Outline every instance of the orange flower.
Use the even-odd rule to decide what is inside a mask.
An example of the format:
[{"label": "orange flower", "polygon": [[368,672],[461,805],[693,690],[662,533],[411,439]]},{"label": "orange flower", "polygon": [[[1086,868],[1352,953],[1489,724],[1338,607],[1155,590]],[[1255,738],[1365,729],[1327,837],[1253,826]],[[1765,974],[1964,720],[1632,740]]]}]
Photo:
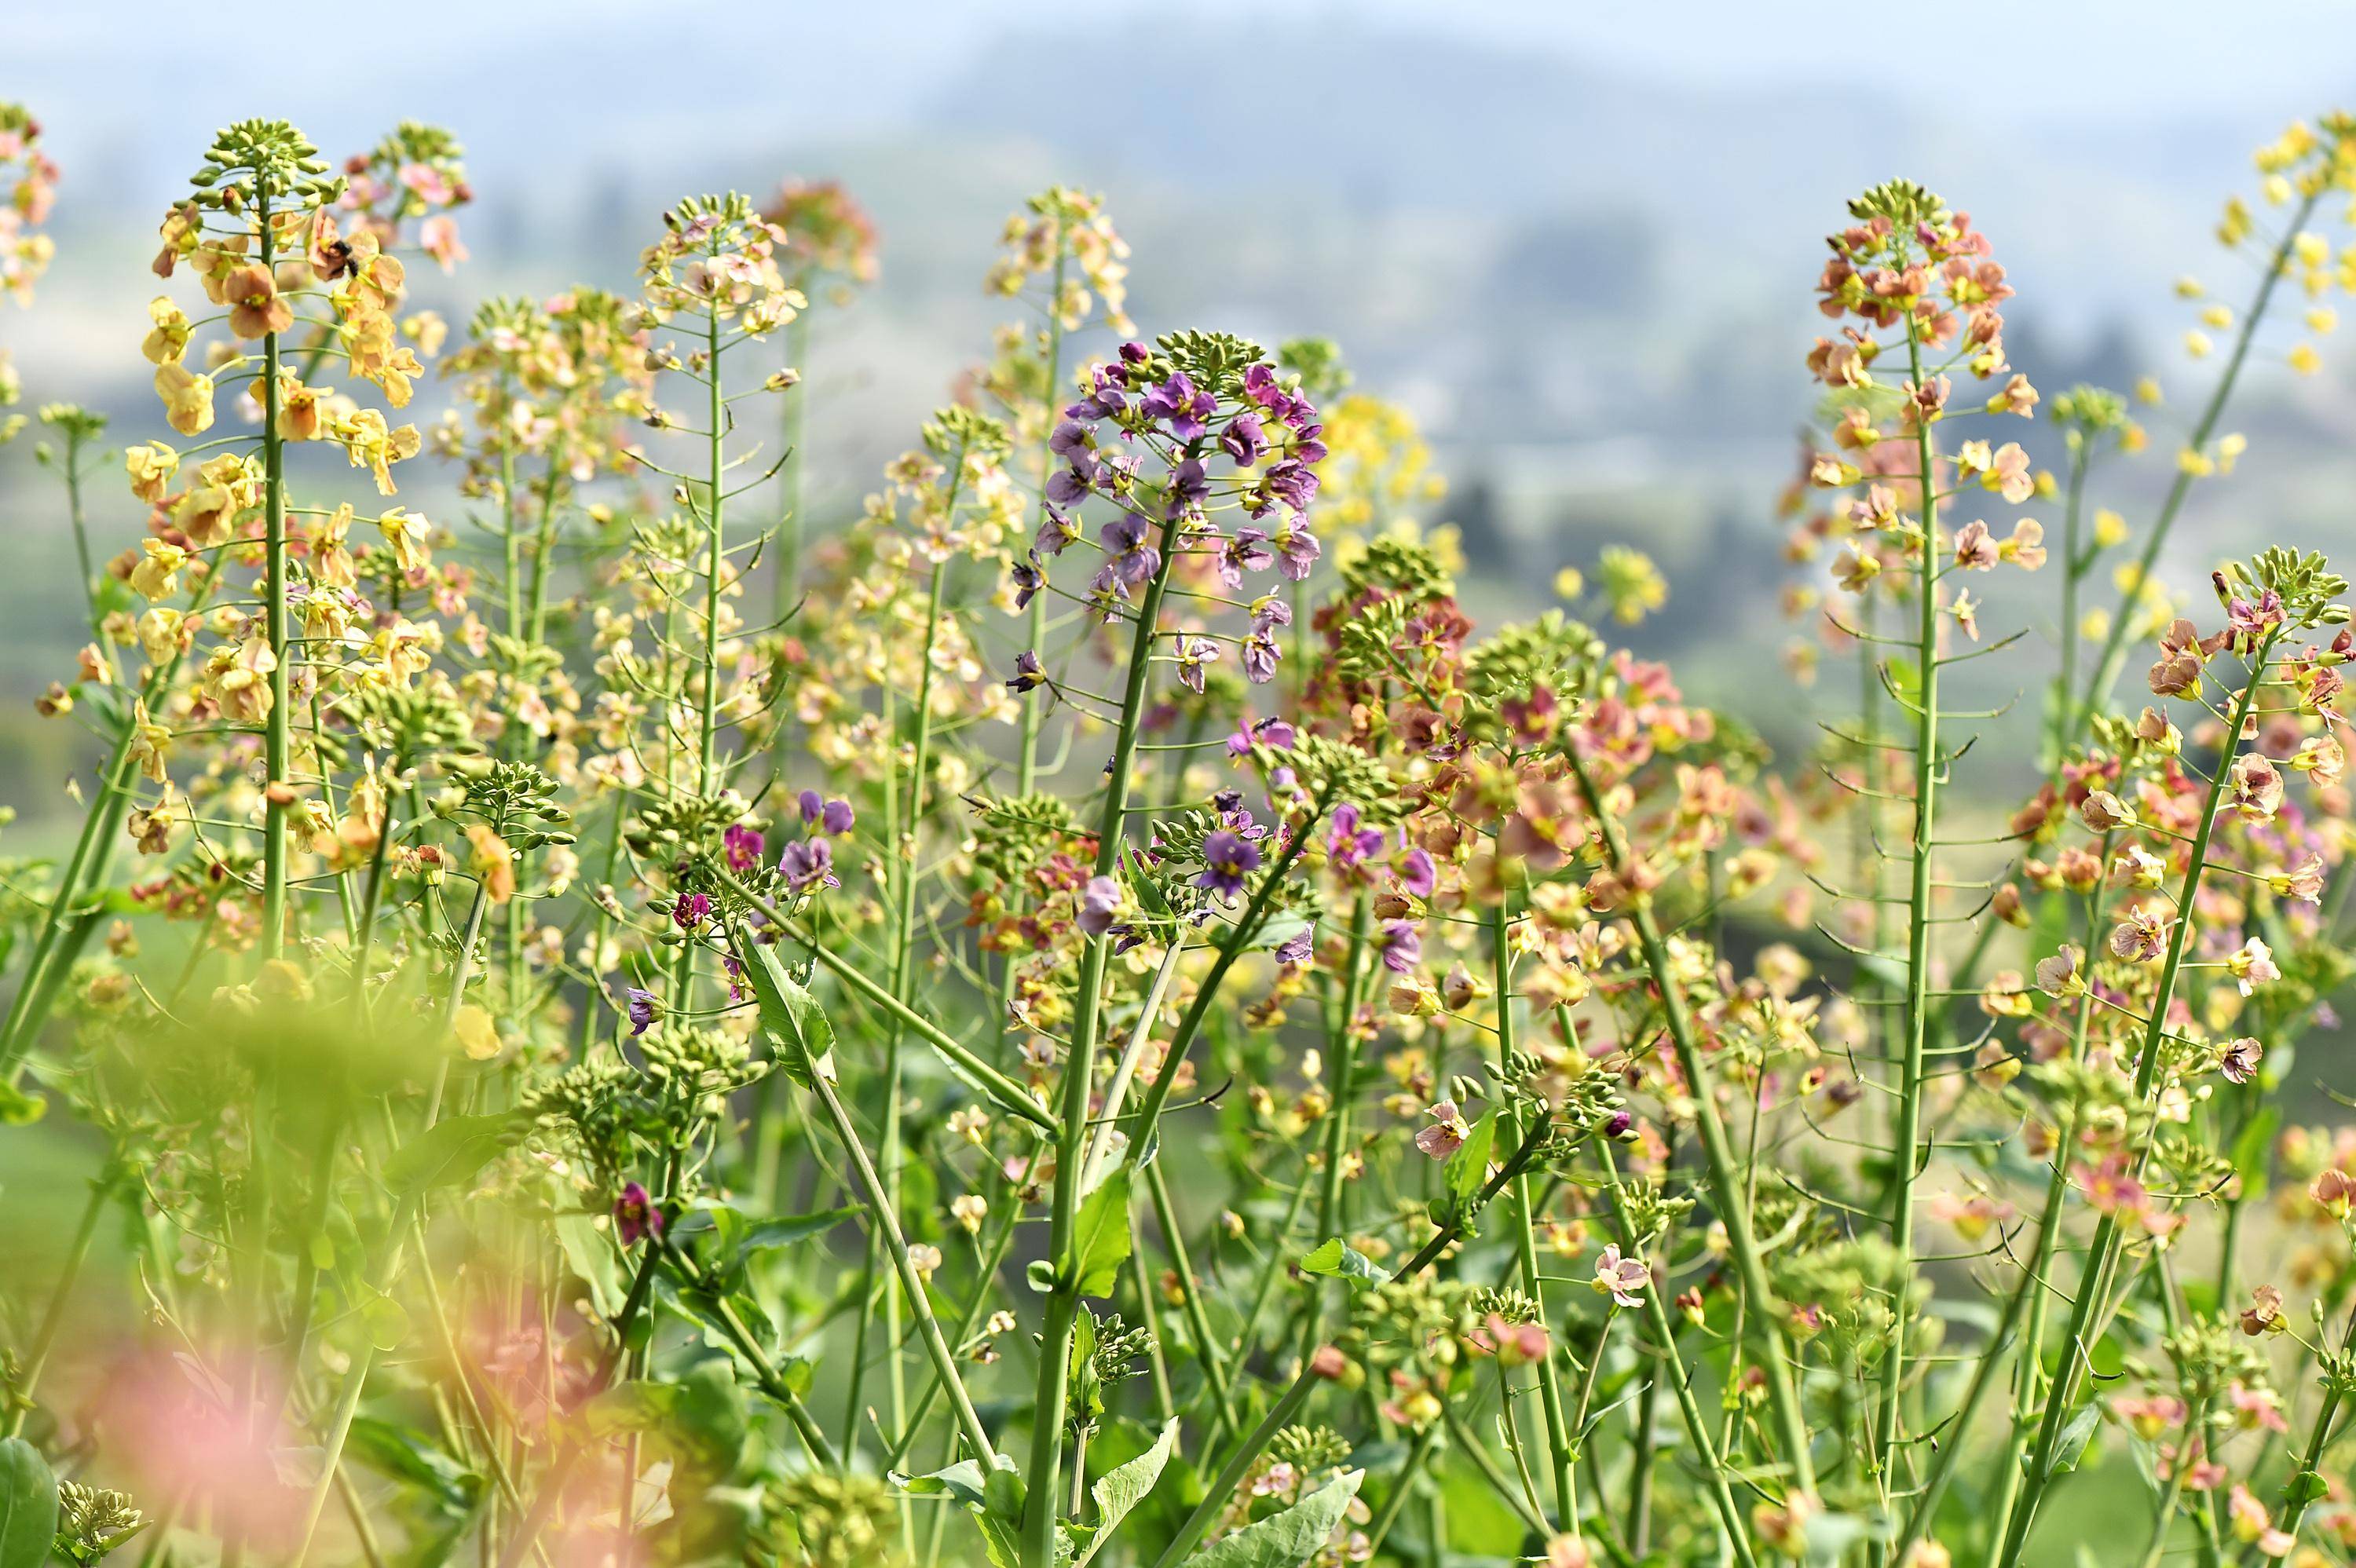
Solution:
[{"label": "orange flower", "polygon": [[224,302],[231,306],[228,323],[232,333],[241,338],[254,340],[288,330],[294,323],[292,309],[280,293],[271,271],[258,263],[248,263],[231,272],[220,285]]}]

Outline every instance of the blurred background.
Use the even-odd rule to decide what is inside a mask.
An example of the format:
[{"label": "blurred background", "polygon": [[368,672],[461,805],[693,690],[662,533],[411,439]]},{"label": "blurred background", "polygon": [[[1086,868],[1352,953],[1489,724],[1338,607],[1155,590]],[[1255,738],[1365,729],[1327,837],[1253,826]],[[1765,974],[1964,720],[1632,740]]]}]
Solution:
[{"label": "blurred background", "polygon": [[[1404,401],[1430,437],[1471,565],[1466,596],[1483,621],[1536,608],[1557,569],[1627,540],[1657,558],[1672,597],[1637,643],[1675,658],[1687,688],[1762,717],[1786,754],[1806,741],[1804,706],[1775,695],[1790,625],[1774,590],[1792,580],[1773,508],[1811,404],[1801,357],[1821,326],[1809,291],[1845,197],[1893,175],[1926,182],[1989,233],[2020,294],[2008,308],[2009,357],[2043,390],[2160,378],[2150,454],[2113,468],[2094,498],[2142,526],[2217,360],[2191,364],[2179,342],[2197,312],[2171,291],[2189,273],[2238,304],[2252,278],[2210,235],[2223,197],[2254,189],[2250,150],[2346,94],[2356,59],[2356,6],[2259,0],[2225,17],[2183,0],[1887,8],[1837,28],[1831,8],[1725,0],[1641,6],[1404,3],[1050,7],[950,0],[653,8],[605,0],[424,1],[299,16],[134,0],[37,10],[17,0],[0,21],[0,92],[32,106],[65,173],[52,229],[60,251],[34,311],[0,310],[29,405],[70,399],[112,414],[114,443],[163,432],[141,355],[155,225],[218,124],[255,113],[292,118],[332,157],[368,148],[400,117],[444,123],[465,141],[477,200],[460,218],[471,261],[448,280],[414,266],[415,299],[461,325],[483,296],[588,282],[625,290],[663,208],[683,192],[739,187],[766,198],[786,176],[843,178],[881,226],[881,283],[815,323],[808,454],[813,529],[852,505],[1011,312],[980,286],[1007,214],[1051,182],[1098,190],[1133,248],[1130,311],[1146,335],[1188,325],[1338,339],[1363,389]],[[2234,416],[2252,450],[2233,478],[2200,486],[2172,549],[2172,580],[2194,589],[2212,556],[2251,541],[2343,542],[2356,474],[2349,358],[2327,340],[2321,374],[2294,378],[2283,362],[2298,332],[2294,310],[2261,343]],[[77,606],[59,486],[34,461],[33,433],[0,454],[0,507],[11,549],[0,584],[0,789],[35,839],[66,815],[80,733],[33,716],[32,699],[70,668]],[[2051,583],[2029,578],[1988,613],[1996,631],[2028,621],[2040,649],[2002,678],[2027,684],[2050,651]],[[102,554],[134,539],[142,515],[110,472],[92,506]],[[402,500],[445,522],[457,503],[424,461],[404,475]],[[2060,453],[2043,421],[2018,432],[2044,464]]]}]

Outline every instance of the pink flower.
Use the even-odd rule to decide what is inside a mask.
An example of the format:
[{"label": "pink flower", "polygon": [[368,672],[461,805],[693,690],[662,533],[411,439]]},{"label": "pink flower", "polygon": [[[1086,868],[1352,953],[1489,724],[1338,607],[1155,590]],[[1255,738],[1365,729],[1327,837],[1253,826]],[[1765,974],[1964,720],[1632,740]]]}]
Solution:
[{"label": "pink flower", "polygon": [[1622,1257],[1617,1244],[1605,1247],[1597,1264],[1591,1287],[1599,1293],[1610,1296],[1616,1305],[1627,1307],[1639,1307],[1643,1302],[1634,1293],[1645,1287],[1650,1282],[1649,1269],[1641,1260]]},{"label": "pink flower", "polygon": [[612,1212],[618,1237],[626,1248],[634,1246],[649,1235],[659,1236],[665,1225],[663,1213],[641,1184],[632,1181],[625,1186],[613,1204]]},{"label": "pink flower", "polygon": [[1429,1107],[1426,1114],[1434,1119],[1433,1125],[1421,1129],[1413,1138],[1416,1147],[1431,1158],[1443,1159],[1452,1155],[1470,1135],[1470,1127],[1456,1103],[1452,1099],[1442,1101]]}]

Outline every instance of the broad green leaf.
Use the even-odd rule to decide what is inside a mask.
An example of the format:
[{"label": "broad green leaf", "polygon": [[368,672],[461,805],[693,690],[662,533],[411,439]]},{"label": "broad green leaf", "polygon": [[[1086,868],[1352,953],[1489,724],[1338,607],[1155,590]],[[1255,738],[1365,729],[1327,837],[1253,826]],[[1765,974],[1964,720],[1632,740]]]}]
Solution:
[{"label": "broad green leaf", "polygon": [[1082,1568],[1109,1538],[1129,1512],[1152,1490],[1173,1450],[1179,1422],[1174,1418],[1165,1424],[1154,1443],[1145,1453],[1098,1477],[1089,1488],[1098,1515],[1096,1532],[1074,1566]]},{"label": "broad green leaf", "polygon": [[2328,1496],[2329,1487],[2323,1477],[2314,1470],[2301,1470],[2293,1476],[2285,1487],[2284,1499],[2292,1509],[2302,1509]]},{"label": "broad green leaf", "polygon": [[1450,1155],[1443,1168],[1443,1186],[1449,1197],[1462,1203],[1475,1198],[1485,1182],[1495,1134],[1495,1112],[1491,1112],[1482,1117],[1458,1148]]},{"label": "broad green leaf", "polygon": [[1354,1294],[1384,1283],[1387,1277],[1372,1261],[1350,1247],[1338,1237],[1329,1239],[1300,1260],[1299,1267],[1305,1275],[1345,1280]]},{"label": "broad green leaf", "polygon": [[1075,1239],[1076,1288],[1080,1296],[1095,1297],[1108,1296],[1114,1289],[1119,1270],[1130,1255],[1133,1241],[1130,1214],[1130,1172],[1126,1167],[1118,1169],[1084,1201],[1078,1213]]},{"label": "broad green leaf", "polygon": [[1362,1470],[1351,1470],[1282,1512],[1229,1534],[1194,1553],[1184,1561],[1183,1568],[1298,1568],[1319,1554],[1356,1493],[1365,1475]]},{"label": "broad green leaf", "polygon": [[776,945],[747,942],[740,944],[753,960],[744,967],[745,977],[754,992],[763,1027],[771,1038],[774,1058],[789,1077],[805,1088],[812,1087],[814,1072],[831,1080],[834,1074],[830,1055],[836,1039],[830,1020],[814,997],[789,972]]},{"label": "broad green leaf", "polygon": [[385,1182],[402,1198],[413,1200],[433,1189],[470,1181],[521,1132],[527,1121],[514,1113],[444,1118],[397,1150],[384,1167]]},{"label": "broad green leaf", "polygon": [[986,1552],[994,1568],[1016,1568],[1020,1559],[1019,1528],[1023,1510],[1023,1491],[1021,1477],[1002,1456],[996,1469],[985,1473],[979,1460],[969,1458],[927,1475],[911,1477],[894,1473],[889,1478],[902,1488],[915,1495],[947,1495],[964,1504],[972,1511],[983,1534]]},{"label": "broad green leaf", "polygon": [[58,1488],[54,1475],[38,1451],[22,1438],[0,1439],[0,1568],[39,1568],[48,1560],[57,1530]]}]

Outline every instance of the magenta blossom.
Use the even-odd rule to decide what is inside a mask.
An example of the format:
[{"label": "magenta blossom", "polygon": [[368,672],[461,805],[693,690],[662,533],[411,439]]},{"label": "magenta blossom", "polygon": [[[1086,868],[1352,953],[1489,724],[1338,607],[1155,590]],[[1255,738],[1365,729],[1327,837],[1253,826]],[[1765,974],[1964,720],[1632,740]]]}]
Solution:
[{"label": "magenta blossom", "polygon": [[660,1237],[665,1225],[664,1214],[641,1184],[633,1180],[624,1187],[612,1206],[612,1214],[619,1238],[626,1248],[634,1246],[649,1236]]}]

